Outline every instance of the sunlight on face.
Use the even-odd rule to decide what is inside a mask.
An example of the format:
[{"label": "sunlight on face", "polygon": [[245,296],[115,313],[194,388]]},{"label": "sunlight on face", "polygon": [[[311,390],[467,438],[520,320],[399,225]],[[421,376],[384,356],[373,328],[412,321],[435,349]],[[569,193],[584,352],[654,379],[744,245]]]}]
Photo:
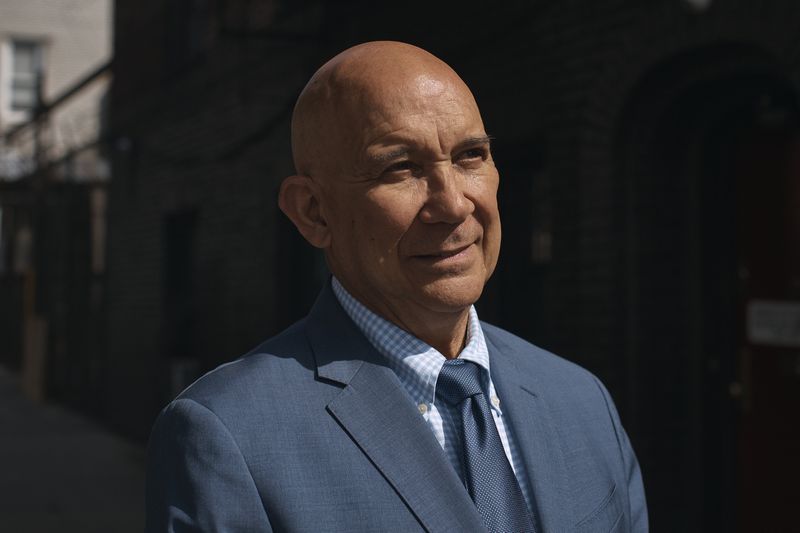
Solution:
[{"label": "sunlight on face", "polygon": [[342,143],[342,161],[339,173],[328,180],[323,206],[332,236],[330,247],[326,251],[331,269],[350,292],[373,310],[387,317],[422,312],[458,313],[476,301],[495,266],[500,245],[500,223],[496,200],[498,175],[491,156],[489,141],[472,95],[452,71],[423,72],[398,87],[396,80],[378,79],[354,100],[360,104],[344,110],[340,120],[349,136]]}]

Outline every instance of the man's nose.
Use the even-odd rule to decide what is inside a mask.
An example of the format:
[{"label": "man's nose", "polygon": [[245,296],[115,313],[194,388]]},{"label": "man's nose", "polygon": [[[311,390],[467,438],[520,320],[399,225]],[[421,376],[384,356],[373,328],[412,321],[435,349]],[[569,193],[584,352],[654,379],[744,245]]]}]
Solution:
[{"label": "man's nose", "polygon": [[431,170],[428,179],[428,198],[419,215],[423,223],[446,223],[455,224],[464,221],[475,209],[475,204],[466,194],[467,181],[469,178],[448,164],[446,168],[438,168]]}]

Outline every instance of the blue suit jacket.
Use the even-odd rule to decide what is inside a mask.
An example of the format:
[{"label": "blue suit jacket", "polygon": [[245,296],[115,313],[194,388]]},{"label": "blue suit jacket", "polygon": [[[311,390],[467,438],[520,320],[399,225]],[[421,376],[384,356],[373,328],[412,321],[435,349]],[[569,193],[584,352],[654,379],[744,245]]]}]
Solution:
[{"label": "blue suit jacket", "polygon": [[[395,374],[343,311],[329,285],[322,292],[309,316],[241,359],[222,366],[198,380],[163,410],[154,427],[148,450],[147,495],[147,531],[265,532],[269,531],[460,532],[485,531],[480,518],[457,474]],[[495,384],[524,459],[535,501],[535,515],[539,532],[622,532],[647,530],[647,512],[638,464],[607,391],[592,374],[500,329],[483,324]]]}]

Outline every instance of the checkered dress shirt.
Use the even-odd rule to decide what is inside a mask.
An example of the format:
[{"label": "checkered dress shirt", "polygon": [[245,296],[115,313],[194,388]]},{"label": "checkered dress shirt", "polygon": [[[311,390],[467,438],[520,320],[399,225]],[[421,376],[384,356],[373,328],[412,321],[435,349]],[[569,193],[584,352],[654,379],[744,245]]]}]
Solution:
[{"label": "checkered dress shirt", "polygon": [[[462,447],[460,436],[459,414],[456,408],[435,400],[436,381],[446,358],[434,348],[371,311],[349,294],[334,276],[332,284],[335,295],[346,312],[376,349],[386,358],[437,439],[455,470],[464,479],[460,458]],[[458,357],[475,363],[486,371],[482,373],[484,393],[490,400],[493,416],[505,451],[530,510],[531,507],[530,487],[516,442],[505,424],[499,400],[491,379],[489,354],[475,307],[470,306],[466,345]]]}]

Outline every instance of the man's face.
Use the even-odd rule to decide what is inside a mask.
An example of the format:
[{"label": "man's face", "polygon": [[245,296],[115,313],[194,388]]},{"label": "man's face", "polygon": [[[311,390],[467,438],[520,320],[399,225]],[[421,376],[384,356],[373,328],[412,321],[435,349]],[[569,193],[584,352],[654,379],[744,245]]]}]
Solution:
[{"label": "man's face", "polygon": [[471,94],[457,77],[418,75],[404,84],[383,83],[355,97],[337,112],[340,151],[329,175],[320,181],[322,191],[320,208],[332,234],[327,254],[332,271],[350,292],[370,308],[390,318],[417,311],[460,312],[477,300],[496,264],[500,245],[500,222],[496,199],[498,177],[481,117]]}]

